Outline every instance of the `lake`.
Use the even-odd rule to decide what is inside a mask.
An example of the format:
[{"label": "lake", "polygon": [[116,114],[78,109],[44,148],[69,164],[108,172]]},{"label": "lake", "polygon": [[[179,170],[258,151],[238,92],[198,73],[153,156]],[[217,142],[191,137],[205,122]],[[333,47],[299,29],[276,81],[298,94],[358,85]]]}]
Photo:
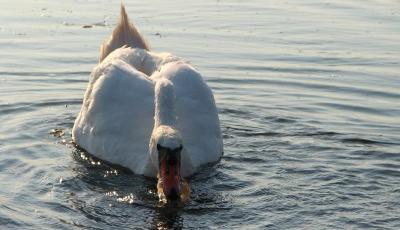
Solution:
[{"label": "lake", "polygon": [[0,1],[0,229],[278,229],[400,229],[400,3],[394,0],[302,1],[215,0],[193,1],[125,1],[128,14],[146,38],[154,51],[169,52],[188,60],[199,70],[213,90],[219,112],[224,139],[224,156],[217,164],[205,167],[190,179],[192,193],[190,203],[173,208],[159,203],[154,181],[97,160],[71,144],[71,129],[80,108],[91,70],[97,64],[100,44],[109,36],[119,17],[119,1],[91,0],[52,1],[38,0]]}]

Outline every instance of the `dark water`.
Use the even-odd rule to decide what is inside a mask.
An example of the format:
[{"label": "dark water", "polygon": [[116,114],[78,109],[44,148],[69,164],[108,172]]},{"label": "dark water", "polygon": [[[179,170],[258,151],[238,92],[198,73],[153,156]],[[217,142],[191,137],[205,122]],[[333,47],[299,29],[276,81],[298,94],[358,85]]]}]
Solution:
[{"label": "dark water", "polygon": [[119,2],[87,0],[64,1],[0,1],[0,229],[124,229],[147,228],[265,229],[400,229],[400,5],[398,1],[311,1],[203,1],[196,3],[185,1],[126,1],[128,13],[135,20],[155,51],[168,51],[191,61],[202,73],[213,89],[220,113],[225,145],[225,155],[218,164],[203,169],[191,179],[192,195],[190,203],[182,207],[166,207],[159,203],[155,191],[155,182],[94,160],[70,144],[72,126],[79,109],[90,72],[97,60],[100,43],[109,35],[119,12]]}]

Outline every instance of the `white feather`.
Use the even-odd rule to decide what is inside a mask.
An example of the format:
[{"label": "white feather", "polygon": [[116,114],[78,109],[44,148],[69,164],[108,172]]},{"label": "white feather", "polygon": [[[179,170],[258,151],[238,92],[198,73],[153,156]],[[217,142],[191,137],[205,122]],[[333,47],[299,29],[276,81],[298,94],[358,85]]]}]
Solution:
[{"label": "white feather", "polygon": [[[154,158],[155,144],[159,142],[168,147],[183,145],[181,168],[182,176],[188,176],[194,173],[199,166],[208,163],[218,161],[222,155],[223,145],[218,115],[212,92],[198,72],[189,64],[176,56],[166,53],[154,53],[145,49],[126,47],[125,45],[134,47],[137,38],[119,48],[114,49],[104,57],[101,63],[93,69],[84,98],[81,110],[75,122],[72,133],[74,141],[81,147],[95,156],[109,162],[127,167],[137,174],[142,174],[153,177],[157,176],[158,166]],[[109,47],[115,47],[120,41],[113,43],[111,37]],[[131,37],[140,36],[142,42],[142,36],[132,33]],[[113,37],[117,37],[114,30]]]}]

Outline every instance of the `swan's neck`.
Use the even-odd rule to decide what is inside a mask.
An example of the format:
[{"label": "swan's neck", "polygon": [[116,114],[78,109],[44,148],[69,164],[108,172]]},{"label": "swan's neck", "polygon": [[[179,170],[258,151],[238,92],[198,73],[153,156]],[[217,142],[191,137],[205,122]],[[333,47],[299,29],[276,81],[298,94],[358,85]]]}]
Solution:
[{"label": "swan's neck", "polygon": [[161,79],[157,81],[155,88],[155,120],[154,129],[162,125],[168,126],[175,127],[176,123],[175,99],[175,95],[173,83],[166,79]]},{"label": "swan's neck", "polygon": [[172,150],[183,147],[181,154],[181,176],[191,175],[193,168],[190,156],[187,152],[186,148],[183,142],[182,136],[177,128],[177,120],[175,108],[175,96],[173,83],[166,79],[160,79],[156,81],[155,92],[155,122],[149,145],[150,151],[150,157],[154,170],[155,168],[157,173],[159,169],[159,155],[157,147],[158,144],[165,148]]}]

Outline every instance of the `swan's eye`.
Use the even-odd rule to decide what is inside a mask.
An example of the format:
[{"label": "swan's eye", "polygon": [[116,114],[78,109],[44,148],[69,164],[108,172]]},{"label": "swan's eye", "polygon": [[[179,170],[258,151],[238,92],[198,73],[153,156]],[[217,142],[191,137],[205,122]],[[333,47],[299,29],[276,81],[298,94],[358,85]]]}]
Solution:
[{"label": "swan's eye", "polygon": [[167,153],[166,149],[161,146],[159,148],[159,145],[157,145],[158,153],[158,158],[159,168],[161,164],[165,159],[166,159],[168,154]]},{"label": "swan's eye", "polygon": [[180,151],[184,148],[183,147],[181,144],[180,147],[176,150]]}]

